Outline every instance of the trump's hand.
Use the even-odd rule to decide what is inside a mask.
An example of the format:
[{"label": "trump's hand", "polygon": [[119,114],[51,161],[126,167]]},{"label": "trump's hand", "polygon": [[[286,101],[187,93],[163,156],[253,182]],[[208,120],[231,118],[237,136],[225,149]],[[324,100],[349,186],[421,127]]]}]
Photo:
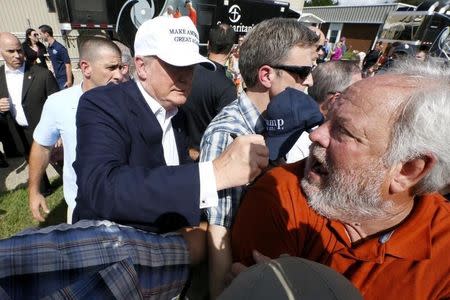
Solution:
[{"label": "trump's hand", "polygon": [[268,163],[269,151],[265,144],[263,136],[254,134],[237,137],[232,143],[218,158],[213,161],[214,171],[216,179],[216,185],[218,190],[244,185],[251,182],[267,167]]}]

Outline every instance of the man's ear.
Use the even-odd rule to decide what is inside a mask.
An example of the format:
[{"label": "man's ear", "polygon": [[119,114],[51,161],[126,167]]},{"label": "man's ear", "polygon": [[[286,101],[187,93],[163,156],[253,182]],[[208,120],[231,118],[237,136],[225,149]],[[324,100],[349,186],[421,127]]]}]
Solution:
[{"label": "man's ear", "polygon": [[83,75],[83,77],[89,78],[91,75],[92,69],[89,62],[83,59],[79,61],[79,63],[80,69]]},{"label": "man's ear", "polygon": [[331,109],[337,98],[340,94],[340,92],[336,92],[334,93],[329,93],[327,96],[326,100],[322,102],[319,106],[319,108],[322,113],[326,118],[327,115],[329,110]]},{"label": "man's ear", "polygon": [[437,160],[433,154],[426,154],[403,163],[399,163],[394,170],[394,176],[391,181],[389,189],[390,193],[394,194],[403,192],[408,190],[414,186],[423,178],[430,172]]},{"label": "man's ear", "polygon": [[264,65],[260,67],[258,71],[258,80],[262,86],[263,86],[268,89],[272,86],[272,81],[275,75],[274,70],[270,67],[268,65]]},{"label": "man's ear", "polygon": [[135,66],[135,70],[137,75],[139,79],[144,80],[148,79],[147,78],[147,71],[145,67],[144,57],[137,56],[134,60]]}]

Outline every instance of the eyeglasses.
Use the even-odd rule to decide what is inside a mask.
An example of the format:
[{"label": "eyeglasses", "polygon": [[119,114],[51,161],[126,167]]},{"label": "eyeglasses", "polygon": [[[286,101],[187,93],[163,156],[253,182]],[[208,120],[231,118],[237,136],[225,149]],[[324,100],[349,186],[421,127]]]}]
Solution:
[{"label": "eyeglasses", "polygon": [[275,69],[278,69],[286,71],[292,73],[296,74],[301,80],[305,80],[309,75],[313,69],[315,67],[311,66],[301,66],[283,65],[276,65],[272,66],[269,66]]}]

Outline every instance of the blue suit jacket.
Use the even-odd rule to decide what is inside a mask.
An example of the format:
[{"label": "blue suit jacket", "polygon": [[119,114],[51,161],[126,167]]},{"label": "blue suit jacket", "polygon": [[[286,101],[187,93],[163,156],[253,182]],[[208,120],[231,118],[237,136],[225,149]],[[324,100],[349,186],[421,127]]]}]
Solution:
[{"label": "blue suit jacket", "polygon": [[[85,93],[80,99],[77,115],[77,149],[76,160],[73,165],[77,176],[78,194],[73,218],[74,222],[83,219],[104,219],[157,232],[171,231],[187,225],[197,225],[200,219],[199,198],[200,186],[198,165],[191,163],[178,166],[166,166],[162,144],[162,130],[157,120],[134,81],[130,81],[122,84],[96,88]],[[172,120],[179,156],[181,164],[191,162],[188,155],[187,139],[185,135],[183,114],[179,112]]]}]

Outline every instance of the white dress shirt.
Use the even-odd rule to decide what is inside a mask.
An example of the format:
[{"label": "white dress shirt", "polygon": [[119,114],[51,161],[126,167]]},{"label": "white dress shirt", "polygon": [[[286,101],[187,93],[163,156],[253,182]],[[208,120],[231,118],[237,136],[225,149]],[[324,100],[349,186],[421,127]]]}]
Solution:
[{"label": "white dress shirt", "polygon": [[10,111],[18,124],[21,126],[29,126],[22,106],[22,91],[24,74],[25,62],[21,67],[15,70],[9,68],[5,63],[5,74],[7,86],[9,94],[10,106]]},{"label": "white dress shirt", "polygon": [[[147,93],[140,82],[136,80],[137,85],[145,100],[157,119],[162,129],[162,143],[165,161],[168,166],[174,166],[179,165],[179,158],[177,146],[171,120],[175,116],[179,109],[175,109],[171,111],[167,111],[154,99]],[[216,181],[212,161],[204,162],[199,163],[200,191],[200,209],[213,207],[218,205],[218,197],[216,187]]]}]

